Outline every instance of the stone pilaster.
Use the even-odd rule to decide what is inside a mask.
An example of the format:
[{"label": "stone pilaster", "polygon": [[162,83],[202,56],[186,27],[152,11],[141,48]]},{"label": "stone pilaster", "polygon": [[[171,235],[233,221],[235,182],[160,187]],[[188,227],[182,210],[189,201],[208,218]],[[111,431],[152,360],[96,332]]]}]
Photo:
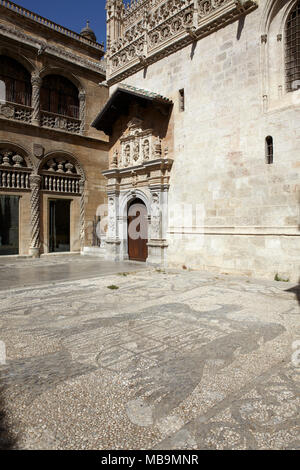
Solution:
[{"label": "stone pilaster", "polygon": [[121,241],[119,237],[118,217],[119,207],[119,193],[116,191],[108,191],[108,228],[106,242],[106,259],[116,261],[120,260],[120,249]]},{"label": "stone pilaster", "polygon": [[31,198],[31,238],[30,251],[30,255],[34,257],[39,257],[40,253],[40,194],[41,176],[35,174],[30,176]]},{"label": "stone pilaster", "polygon": [[41,78],[38,74],[34,74],[31,78],[32,88],[32,106],[33,110],[32,119],[32,124],[38,126],[40,125],[40,91],[42,83],[42,79]]},{"label": "stone pilaster", "polygon": [[168,211],[168,185],[158,185],[150,186],[151,196],[150,232],[150,237],[148,243],[148,257],[147,264],[161,266],[166,266],[167,262],[166,257],[168,245],[166,239],[166,235]]}]

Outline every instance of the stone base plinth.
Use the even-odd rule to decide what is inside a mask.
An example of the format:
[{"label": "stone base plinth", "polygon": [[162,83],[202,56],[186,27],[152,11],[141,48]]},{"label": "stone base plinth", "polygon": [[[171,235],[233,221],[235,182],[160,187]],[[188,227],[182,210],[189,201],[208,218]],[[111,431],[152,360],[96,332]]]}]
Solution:
[{"label": "stone base plinth", "polygon": [[166,267],[167,263],[167,249],[168,245],[166,241],[166,240],[159,239],[155,240],[151,239],[148,243],[148,255],[147,264],[151,266],[161,266]]},{"label": "stone base plinth", "polygon": [[82,251],[81,250],[81,255],[86,256],[92,256],[101,258],[105,258],[106,251],[104,246],[100,246],[102,247],[84,247]]},{"label": "stone base plinth", "polygon": [[118,239],[107,239],[105,243],[105,258],[106,260],[115,261],[120,261],[120,253],[121,241]]},{"label": "stone base plinth", "polygon": [[39,258],[40,256],[40,249],[38,248],[30,248],[29,251],[29,255],[34,258]]}]

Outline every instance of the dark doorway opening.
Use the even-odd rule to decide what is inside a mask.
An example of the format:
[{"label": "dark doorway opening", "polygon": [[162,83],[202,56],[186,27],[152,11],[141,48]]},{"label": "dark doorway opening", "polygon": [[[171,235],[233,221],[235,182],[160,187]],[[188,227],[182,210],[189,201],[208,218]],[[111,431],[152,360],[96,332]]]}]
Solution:
[{"label": "dark doorway opening", "polygon": [[49,200],[49,249],[50,253],[57,252],[70,252],[70,206],[71,200],[66,200],[58,199],[56,200]]},{"label": "dark doorway opening", "polygon": [[19,196],[0,195],[0,255],[19,255]]},{"label": "dark doorway opening", "polygon": [[128,208],[128,254],[130,260],[141,261],[145,262],[148,257],[148,218],[147,209],[145,205],[142,200],[138,199],[134,199],[130,204]]}]

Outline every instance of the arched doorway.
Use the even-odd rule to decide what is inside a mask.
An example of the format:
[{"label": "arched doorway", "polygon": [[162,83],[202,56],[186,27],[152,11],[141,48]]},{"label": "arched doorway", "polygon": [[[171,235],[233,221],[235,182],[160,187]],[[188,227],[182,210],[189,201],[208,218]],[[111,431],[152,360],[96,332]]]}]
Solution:
[{"label": "arched doorway", "polygon": [[148,216],[147,209],[144,203],[141,199],[135,198],[128,206],[128,255],[130,260],[141,261],[145,262],[148,257]]}]

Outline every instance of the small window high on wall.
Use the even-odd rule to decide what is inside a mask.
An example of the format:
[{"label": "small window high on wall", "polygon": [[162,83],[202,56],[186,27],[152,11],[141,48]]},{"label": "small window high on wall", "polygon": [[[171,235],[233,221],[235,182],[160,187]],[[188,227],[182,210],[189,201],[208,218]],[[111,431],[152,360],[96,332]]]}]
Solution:
[{"label": "small window high on wall", "polygon": [[266,163],[268,164],[272,164],[273,162],[273,154],[274,150],[273,145],[273,140],[272,136],[267,136],[265,140],[265,145],[266,159]]},{"label": "small window high on wall", "polygon": [[185,110],[185,100],[184,89],[180,89],[179,92],[179,111],[182,112]]}]

